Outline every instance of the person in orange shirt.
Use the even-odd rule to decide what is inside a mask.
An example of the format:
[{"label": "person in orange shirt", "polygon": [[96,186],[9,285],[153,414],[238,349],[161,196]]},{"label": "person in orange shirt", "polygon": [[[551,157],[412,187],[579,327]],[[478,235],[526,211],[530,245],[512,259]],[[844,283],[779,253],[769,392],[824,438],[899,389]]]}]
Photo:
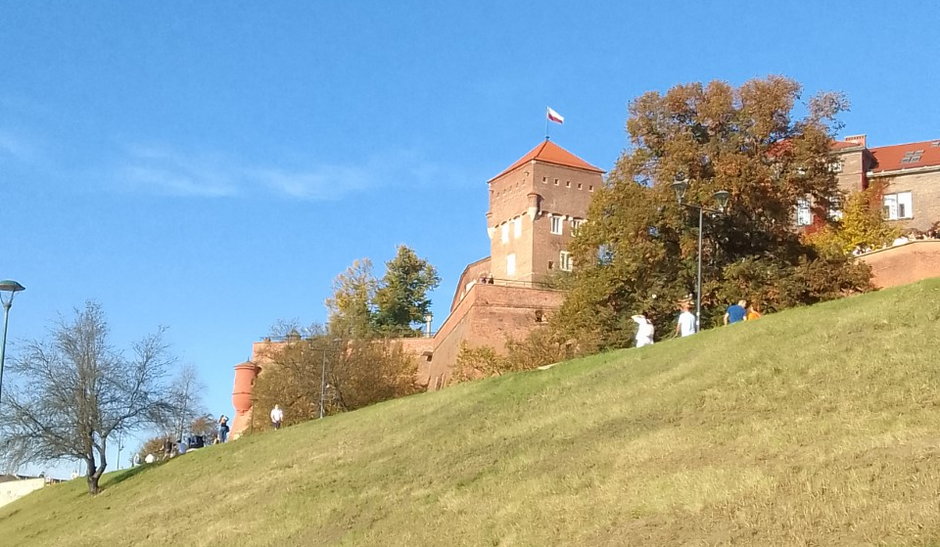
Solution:
[{"label": "person in orange shirt", "polygon": [[746,319],[748,321],[760,318],[762,315],[755,307],[752,303],[747,309]]}]

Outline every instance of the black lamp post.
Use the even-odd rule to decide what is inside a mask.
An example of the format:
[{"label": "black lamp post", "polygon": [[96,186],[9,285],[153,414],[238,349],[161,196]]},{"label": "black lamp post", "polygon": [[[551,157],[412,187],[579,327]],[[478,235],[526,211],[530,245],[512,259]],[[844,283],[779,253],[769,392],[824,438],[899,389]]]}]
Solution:
[{"label": "black lamp post", "polygon": [[[324,409],[325,392],[327,385],[326,378],[327,350],[332,349],[332,345],[330,346],[324,346],[321,350],[322,361],[321,362],[321,381],[319,403],[319,419],[324,418]],[[332,339],[330,344],[338,344],[344,340],[340,338]]]},{"label": "black lamp post", "polygon": [[2,397],[2,383],[7,335],[8,319],[9,313],[15,293],[26,289],[19,283],[12,280],[4,280],[0,282],[0,301],[4,309],[4,318],[2,340],[0,343],[0,397]]},{"label": "black lamp post", "polygon": [[324,348],[321,351],[322,360],[321,365],[321,381],[319,403],[319,419],[324,418],[324,400],[326,384],[326,372],[327,350],[328,349]]},{"label": "black lamp post", "polygon": [[718,206],[717,210],[710,209],[706,208],[700,204],[688,204],[683,201],[686,192],[689,186],[689,182],[685,175],[681,173],[676,175],[675,181],[672,183],[672,187],[675,192],[678,204],[698,211],[698,238],[697,261],[696,302],[696,332],[699,332],[700,328],[702,272],[702,257],[703,223],[704,212],[719,213],[723,213],[729,199],[730,193],[724,190],[717,191],[712,195]]}]

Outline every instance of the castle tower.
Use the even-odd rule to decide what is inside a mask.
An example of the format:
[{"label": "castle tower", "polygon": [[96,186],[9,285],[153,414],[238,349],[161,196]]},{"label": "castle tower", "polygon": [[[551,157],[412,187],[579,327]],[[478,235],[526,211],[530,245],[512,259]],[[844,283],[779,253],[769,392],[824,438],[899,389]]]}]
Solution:
[{"label": "castle tower", "polygon": [[255,381],[261,368],[249,361],[235,366],[235,379],[232,400],[235,413],[231,428],[231,438],[236,439],[250,426],[252,403],[252,393]]},{"label": "castle tower", "polygon": [[601,187],[603,171],[546,139],[501,173],[489,181],[489,210],[487,214],[487,228],[491,243],[490,273],[495,279],[527,283],[536,282],[556,270],[571,270],[573,266],[568,249],[574,230],[585,220],[589,204],[594,192]]}]

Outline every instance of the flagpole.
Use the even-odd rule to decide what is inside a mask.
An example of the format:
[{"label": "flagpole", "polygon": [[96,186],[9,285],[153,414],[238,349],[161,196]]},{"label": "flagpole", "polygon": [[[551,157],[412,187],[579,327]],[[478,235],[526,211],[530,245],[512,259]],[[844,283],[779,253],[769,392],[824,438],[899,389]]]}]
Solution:
[{"label": "flagpole", "polygon": [[548,107],[546,107],[545,120],[545,138],[546,140],[550,140],[549,131],[549,122]]}]

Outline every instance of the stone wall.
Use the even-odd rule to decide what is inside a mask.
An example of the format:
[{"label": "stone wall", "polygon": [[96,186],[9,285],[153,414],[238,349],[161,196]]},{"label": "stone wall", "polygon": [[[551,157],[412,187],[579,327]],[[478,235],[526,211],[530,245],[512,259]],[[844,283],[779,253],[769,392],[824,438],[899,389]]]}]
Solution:
[{"label": "stone wall", "polygon": [[473,286],[441,327],[434,339],[434,350],[428,373],[428,390],[435,390],[445,385],[454,365],[462,343],[471,347],[490,346],[499,353],[505,353],[505,342],[507,338],[521,339],[546,322],[548,317],[559,308],[565,296],[561,291],[496,284],[478,284]]},{"label": "stone wall", "polygon": [[871,267],[873,276],[872,280],[875,287],[884,288],[907,284],[933,277],[940,276],[940,240],[918,240],[863,255],[859,258]]}]

